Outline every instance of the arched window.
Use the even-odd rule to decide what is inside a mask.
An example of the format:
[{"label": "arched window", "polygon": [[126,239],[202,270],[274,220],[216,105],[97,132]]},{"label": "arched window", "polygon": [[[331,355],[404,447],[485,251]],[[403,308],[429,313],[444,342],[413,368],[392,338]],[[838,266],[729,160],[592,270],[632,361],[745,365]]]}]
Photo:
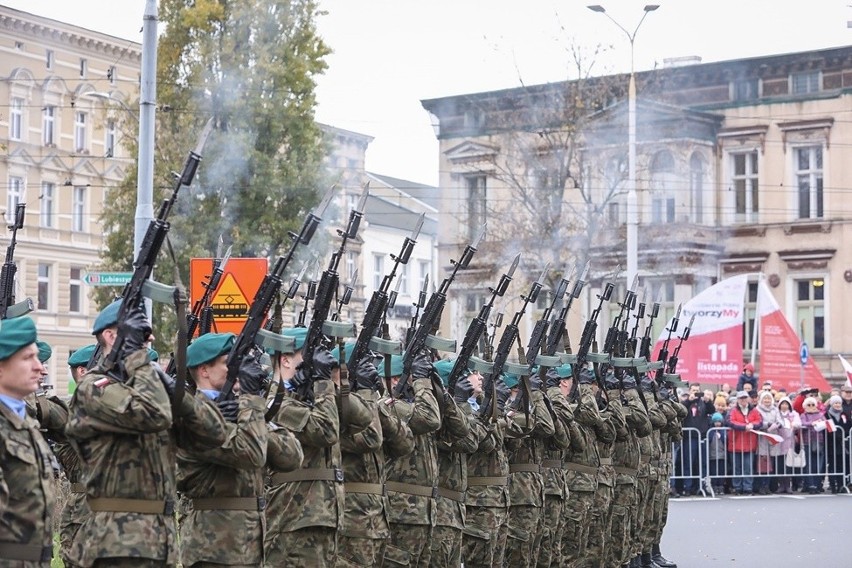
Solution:
[{"label": "arched window", "polygon": [[651,177],[651,219],[653,223],[675,222],[675,162],[670,152],[663,150],[653,156],[650,169]]},{"label": "arched window", "polygon": [[694,152],[690,159],[690,190],[692,219],[694,223],[701,224],[704,222],[704,202],[704,186],[705,162],[702,156],[698,152]]}]

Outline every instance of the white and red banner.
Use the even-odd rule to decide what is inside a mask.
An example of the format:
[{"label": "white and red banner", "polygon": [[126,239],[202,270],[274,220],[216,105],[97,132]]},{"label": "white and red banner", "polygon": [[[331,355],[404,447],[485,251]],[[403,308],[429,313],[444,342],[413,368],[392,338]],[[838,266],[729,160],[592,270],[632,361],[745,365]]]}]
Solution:
[{"label": "white and red banner", "polygon": [[846,380],[845,385],[848,386],[852,386],[852,366],[842,355],[838,354],[840,360],[844,370],[846,376]]},{"label": "white and red banner", "polygon": [[761,280],[758,285],[758,316],[760,320],[760,362],[759,375],[761,381],[770,380],[774,388],[784,387],[789,392],[795,392],[804,384],[824,392],[831,391],[830,386],[810,355],[803,369],[800,357],[801,339],[788,321],[765,282]]},{"label": "white and red banner", "polygon": [[[680,342],[681,334],[694,314],[695,318],[688,338],[678,354],[678,364],[676,370],[684,381],[719,384],[728,383],[735,385],[742,370],[743,348],[744,302],[748,275],[739,275],[722,281],[701,292],[683,305],[678,328],[672,335],[668,350],[671,357]],[[656,360],[671,326],[671,319],[657,341],[654,350]]]}]

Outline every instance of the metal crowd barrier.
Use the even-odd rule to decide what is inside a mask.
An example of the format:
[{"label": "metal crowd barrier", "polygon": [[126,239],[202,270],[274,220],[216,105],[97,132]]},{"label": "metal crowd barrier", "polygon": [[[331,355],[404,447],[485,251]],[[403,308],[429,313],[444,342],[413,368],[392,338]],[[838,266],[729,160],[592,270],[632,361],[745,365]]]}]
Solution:
[{"label": "metal crowd barrier", "polygon": [[[744,494],[810,492],[849,492],[849,486],[852,481],[852,436],[845,436],[842,430],[817,432],[801,430],[799,440],[802,458],[789,457],[784,449],[788,444],[773,444],[765,437],[738,431],[741,435],[758,438],[750,451],[751,443],[736,451],[729,451],[729,438],[733,430],[727,427],[709,429],[703,437],[696,428],[683,428],[683,441],[673,444],[673,472],[670,478],[671,485],[686,494],[701,492],[703,496],[714,496],[721,491],[725,493]],[[795,448],[795,435],[789,444]]]}]

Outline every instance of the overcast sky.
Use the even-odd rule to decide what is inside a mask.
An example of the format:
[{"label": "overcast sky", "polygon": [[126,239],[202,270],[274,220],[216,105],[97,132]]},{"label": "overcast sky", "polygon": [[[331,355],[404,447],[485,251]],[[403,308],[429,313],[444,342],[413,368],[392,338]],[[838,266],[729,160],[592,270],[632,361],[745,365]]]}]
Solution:
[{"label": "overcast sky", "polygon": [[[603,15],[589,11],[585,4],[597,1],[622,25],[632,31],[643,14],[642,0],[319,0],[328,14],[319,19],[320,34],[335,52],[328,58],[329,70],[319,79],[317,120],[375,137],[367,154],[367,170],[424,183],[438,184],[438,147],[428,115],[418,102],[422,99],[562,80],[569,76],[568,46],[575,44],[590,49],[600,44],[608,48],[596,67],[601,73],[630,70],[630,47],[625,34]],[[646,17],[635,42],[636,70],[651,69],[668,57],[699,56],[706,62],[852,44],[852,30],[847,30],[847,20],[852,20],[852,10],[845,0],[658,0],[660,8]],[[140,42],[140,30],[145,0],[0,0],[1,4]]]}]

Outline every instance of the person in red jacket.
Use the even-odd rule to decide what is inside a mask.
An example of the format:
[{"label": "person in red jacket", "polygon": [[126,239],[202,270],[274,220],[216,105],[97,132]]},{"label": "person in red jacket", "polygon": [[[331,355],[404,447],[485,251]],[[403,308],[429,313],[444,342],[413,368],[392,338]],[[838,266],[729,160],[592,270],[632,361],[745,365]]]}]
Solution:
[{"label": "person in red jacket", "polygon": [[728,451],[733,474],[732,483],[734,494],[751,494],[753,489],[753,471],[754,455],[758,445],[757,435],[751,431],[762,426],[762,418],[757,409],[749,404],[749,396],[747,392],[741,390],[737,395],[736,403],[730,410],[725,418],[725,425],[731,429],[727,438]]}]

